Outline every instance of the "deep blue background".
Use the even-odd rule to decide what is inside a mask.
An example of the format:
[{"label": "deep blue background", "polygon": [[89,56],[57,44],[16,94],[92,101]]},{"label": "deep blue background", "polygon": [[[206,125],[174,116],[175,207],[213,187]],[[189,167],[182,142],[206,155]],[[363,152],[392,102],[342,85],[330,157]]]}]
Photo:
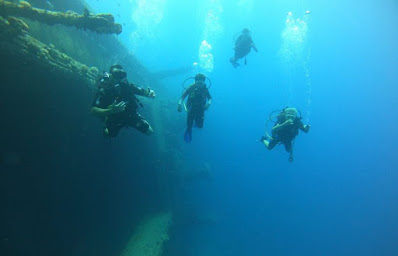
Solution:
[{"label": "deep blue background", "polygon": [[[194,130],[192,143],[183,147],[184,156],[194,163],[209,162],[214,172],[214,181],[210,184],[202,184],[189,190],[189,197],[200,214],[214,216],[216,224],[201,228],[187,228],[181,251],[195,255],[357,255],[398,255],[398,188],[397,120],[398,50],[398,2],[394,0],[336,1],[157,1],[146,1],[160,7],[155,11],[162,16],[161,21],[140,29],[151,32],[151,37],[143,38],[140,46],[132,50],[148,68],[154,71],[191,65],[197,59],[200,42],[205,39],[213,46],[214,70],[206,73],[214,83],[211,89],[213,104],[207,113],[203,130]],[[311,51],[309,67],[313,103],[307,107],[305,96],[307,91],[303,70],[295,71],[291,82],[278,52],[282,42],[281,36],[287,12],[291,11],[299,17],[306,9],[311,10],[307,46]],[[257,140],[264,132],[264,125],[269,112],[285,107],[289,103],[300,108],[305,113],[310,110],[309,122],[313,126],[309,134],[300,134],[295,143],[295,162],[287,162],[287,154],[281,146],[269,152]],[[247,66],[234,70],[228,61],[232,54],[232,36],[244,27],[251,28],[259,53],[249,53]],[[114,10],[118,13],[117,19],[128,24],[120,38],[128,47],[132,44],[129,35],[138,27],[131,20],[132,12],[138,8],[137,1],[119,1],[119,5],[105,6],[93,1],[97,11]],[[215,6],[224,10],[217,13],[222,30],[212,38],[204,38],[206,10]],[[163,83],[170,95],[158,95],[159,100],[169,100],[177,102],[181,92],[180,83],[193,73],[167,79]],[[179,133],[183,134],[185,126],[182,122]],[[290,94],[289,85],[295,89]]]}]

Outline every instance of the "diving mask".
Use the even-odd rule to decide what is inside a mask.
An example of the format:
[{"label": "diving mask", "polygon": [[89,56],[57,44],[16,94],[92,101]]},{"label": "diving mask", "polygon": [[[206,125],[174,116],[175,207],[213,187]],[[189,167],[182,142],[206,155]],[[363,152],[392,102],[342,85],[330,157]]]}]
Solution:
[{"label": "diving mask", "polygon": [[203,80],[195,80],[195,84],[202,85],[206,84],[205,83],[205,81]]},{"label": "diving mask", "polygon": [[297,117],[298,115],[296,114],[298,114],[296,109],[294,108],[285,108],[283,112],[284,116],[286,120],[290,120],[294,121]]},{"label": "diving mask", "polygon": [[295,115],[285,115],[286,120],[289,120],[294,121],[296,117]]},{"label": "diving mask", "polygon": [[116,68],[112,70],[112,76],[117,79],[122,79],[126,78],[127,74],[126,73],[123,69],[118,69]]}]

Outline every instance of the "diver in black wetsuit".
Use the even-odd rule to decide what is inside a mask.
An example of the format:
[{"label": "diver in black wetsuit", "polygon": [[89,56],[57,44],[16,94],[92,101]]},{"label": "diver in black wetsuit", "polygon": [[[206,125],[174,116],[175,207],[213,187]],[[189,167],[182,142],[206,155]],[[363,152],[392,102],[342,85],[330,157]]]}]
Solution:
[{"label": "diver in black wetsuit", "polygon": [[[244,28],[238,38],[236,39],[235,44],[234,50],[235,52],[234,57],[230,57],[230,61],[234,68],[236,68],[241,65],[237,62],[237,61],[245,56],[250,53],[252,47],[257,53],[258,51],[251,37],[251,33],[249,29],[245,28]],[[247,64],[246,57],[244,63]]]},{"label": "diver in black wetsuit", "polygon": [[189,86],[183,93],[179,101],[178,106],[178,111],[181,112],[184,99],[188,96],[186,107],[187,115],[187,128],[184,136],[184,140],[188,143],[190,143],[192,139],[192,127],[195,120],[195,126],[199,128],[203,128],[204,116],[204,112],[210,107],[211,103],[211,96],[209,92],[208,88],[205,83],[206,77],[202,74],[198,73],[195,77],[195,83]]},{"label": "diver in black wetsuit", "polygon": [[306,133],[308,133],[310,129],[310,125],[304,125],[302,121],[301,122],[301,117],[298,116],[298,112],[296,108],[284,108],[276,117],[278,118],[275,124],[272,129],[272,137],[268,142],[267,138],[263,136],[260,140],[265,145],[267,149],[271,150],[278,144],[284,144],[286,151],[289,152],[289,161],[292,162],[293,160],[293,143],[295,138],[298,134],[299,129],[300,130]]},{"label": "diver in black wetsuit", "polygon": [[142,105],[134,95],[138,95],[153,98],[156,96],[155,92],[149,88],[145,89],[136,86],[128,82],[126,78],[127,74],[123,69],[121,65],[112,65],[109,73],[105,72],[98,84],[98,90],[91,108],[91,113],[96,116],[103,118],[105,122],[105,126],[104,135],[111,137],[116,137],[122,127],[133,127],[143,133],[148,135],[152,134],[153,130],[149,123],[137,112],[138,105]]}]

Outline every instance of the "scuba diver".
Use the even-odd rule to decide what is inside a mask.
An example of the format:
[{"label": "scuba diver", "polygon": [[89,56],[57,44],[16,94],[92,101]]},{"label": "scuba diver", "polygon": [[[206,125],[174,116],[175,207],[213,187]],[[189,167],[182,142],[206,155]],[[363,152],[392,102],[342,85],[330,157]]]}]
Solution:
[{"label": "scuba diver", "polygon": [[105,72],[103,76],[97,84],[98,88],[91,110],[92,114],[104,119],[105,125],[104,135],[111,137],[116,137],[122,127],[133,127],[143,133],[148,135],[152,134],[153,130],[149,123],[137,112],[138,105],[142,106],[141,102],[134,96],[137,95],[153,98],[156,96],[155,92],[149,88],[145,89],[136,86],[128,82],[126,78],[127,74],[126,73],[121,65],[112,65],[109,72]]},{"label": "scuba diver", "polygon": [[[211,96],[208,89],[211,85],[211,80],[207,88],[205,81],[207,77],[199,72],[194,78],[195,82],[185,89],[178,103],[178,111],[181,112],[182,110],[184,100],[188,95],[188,99],[186,104],[184,104],[184,107],[187,112],[187,126],[186,131],[184,136],[184,140],[188,143],[190,143],[192,139],[192,127],[195,120],[195,126],[199,128],[203,128],[204,116],[204,112],[210,107],[211,103]],[[193,77],[187,79],[183,82],[183,86],[186,81],[193,78]]]},{"label": "scuba diver", "polygon": [[[235,45],[234,50],[235,52],[234,57],[230,57],[230,61],[234,68],[236,68],[240,66],[240,65],[237,61],[242,58],[249,54],[252,48],[257,52],[259,51],[258,50],[254,44],[254,43],[251,37],[251,33],[249,29],[245,28],[244,28],[239,36],[235,41]],[[247,61],[245,57],[245,61],[244,62],[246,66],[247,62]],[[234,40],[236,36],[237,35],[235,35]]]},{"label": "scuba diver", "polygon": [[[268,135],[267,130],[266,132],[267,137],[263,136],[260,140],[269,150],[273,149],[277,144],[284,144],[286,151],[289,152],[289,161],[292,162],[293,160],[293,146],[295,138],[298,134],[298,130],[308,133],[311,125],[304,125],[301,120],[301,112],[299,117],[298,115],[299,111],[295,108],[286,107],[275,116],[271,116],[275,111],[270,114],[269,120],[275,123],[272,129],[272,137]],[[267,139],[268,136],[269,142]]]}]

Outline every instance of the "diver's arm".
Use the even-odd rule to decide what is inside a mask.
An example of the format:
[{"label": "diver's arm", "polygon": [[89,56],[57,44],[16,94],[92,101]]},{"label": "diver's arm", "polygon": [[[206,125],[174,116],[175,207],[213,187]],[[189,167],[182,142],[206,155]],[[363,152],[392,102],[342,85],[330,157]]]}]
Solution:
[{"label": "diver's arm", "polygon": [[252,43],[252,47],[257,53],[258,51],[258,50],[255,45],[253,41]]},{"label": "diver's arm", "polygon": [[94,116],[101,117],[105,117],[115,113],[118,113],[124,111],[126,107],[126,103],[123,101],[116,103],[116,100],[114,103],[106,108],[102,108],[94,106],[92,107],[90,111]]},{"label": "diver's arm", "polygon": [[178,105],[181,105],[183,102],[185,98],[184,96],[182,97],[181,97],[178,103]]},{"label": "diver's arm", "polygon": [[205,110],[207,110],[210,106],[212,102],[212,98],[208,90],[207,91],[207,96],[206,94],[207,100],[207,102],[205,106]]},{"label": "diver's arm", "polygon": [[299,127],[299,129],[305,133],[308,133],[310,129],[311,126],[309,125],[304,125],[302,122]]},{"label": "diver's arm", "polygon": [[272,129],[272,133],[276,133],[285,127],[289,125],[293,125],[295,123],[291,120],[286,120],[284,123],[275,125]]},{"label": "diver's arm", "polygon": [[132,88],[134,94],[137,95],[144,96],[150,98],[154,98],[156,95],[154,91],[149,88],[145,89],[141,87],[138,87],[132,84],[130,84]]},{"label": "diver's arm", "polygon": [[210,100],[209,98],[204,108],[206,110],[209,108],[212,102],[211,98]]},{"label": "diver's arm", "polygon": [[178,112],[181,112],[182,110],[182,103],[184,99],[186,97],[182,98],[184,97],[181,97],[178,103],[178,107],[177,108]]},{"label": "diver's arm", "polygon": [[279,124],[275,125],[272,129],[272,133],[276,133],[283,127],[282,124]]},{"label": "diver's arm", "polygon": [[101,117],[105,117],[111,114],[111,109],[105,109],[97,107],[92,107],[90,111],[94,116]]},{"label": "diver's arm", "polygon": [[257,53],[258,51],[258,50],[253,41],[251,37],[252,36],[249,36],[249,40],[251,48],[253,48]]},{"label": "diver's arm", "polygon": [[178,104],[182,104],[182,103],[184,100],[189,94],[191,90],[189,89],[192,87],[190,87],[186,89],[182,95],[180,99]]},{"label": "diver's arm", "polygon": [[186,89],[182,95],[178,103],[178,107],[177,109],[180,113],[182,110],[182,104],[184,100],[188,95],[190,92],[190,88],[192,87],[190,87]]},{"label": "diver's arm", "polygon": [[207,88],[207,95],[206,95],[208,100],[211,101],[212,98]]}]

